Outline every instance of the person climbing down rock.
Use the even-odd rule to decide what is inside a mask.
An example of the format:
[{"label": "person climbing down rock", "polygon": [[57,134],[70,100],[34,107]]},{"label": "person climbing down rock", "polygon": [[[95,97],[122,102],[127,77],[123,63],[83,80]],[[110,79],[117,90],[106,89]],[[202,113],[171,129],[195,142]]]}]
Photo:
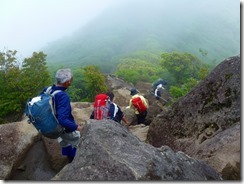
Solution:
[{"label": "person climbing down rock", "polygon": [[164,80],[160,78],[161,79],[156,80],[153,84],[153,91],[154,95],[156,98],[156,100],[160,100],[160,99],[162,95],[162,93],[165,88],[162,86],[167,85],[167,82]]},{"label": "person climbing down rock", "polygon": [[133,109],[137,118],[137,124],[145,124],[145,122],[147,114],[148,107],[149,107],[147,99],[146,99],[141,95],[139,95],[137,90],[136,88],[132,88],[131,91],[130,95],[132,96],[129,103],[129,108]]}]

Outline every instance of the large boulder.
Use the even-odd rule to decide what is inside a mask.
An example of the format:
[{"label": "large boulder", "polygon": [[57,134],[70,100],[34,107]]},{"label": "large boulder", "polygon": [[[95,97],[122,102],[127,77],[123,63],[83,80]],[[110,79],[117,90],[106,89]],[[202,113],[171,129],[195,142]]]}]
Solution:
[{"label": "large boulder", "polygon": [[[161,113],[154,119],[149,128],[147,141],[155,147],[160,147],[163,145],[169,145],[174,151],[180,150],[195,158],[199,158],[205,160],[214,168],[223,175],[223,179],[240,179],[240,137],[241,101],[241,67],[240,56],[237,56],[226,59],[221,63],[201,82],[189,93],[171,106],[171,107]],[[207,145],[211,144],[211,150]],[[220,148],[220,151],[215,148]],[[221,161],[221,164],[216,163]],[[229,135],[235,135],[233,137]]]},{"label": "large boulder", "polygon": [[222,180],[221,176],[213,169],[203,162],[190,157],[182,152],[175,152],[168,147],[162,147],[159,149],[152,146],[141,141],[121,125],[111,120],[90,120],[88,125],[83,128],[81,132],[82,136],[78,147],[77,154],[73,162],[65,166],[52,180],[89,181],[122,181],[145,180],[186,180],[191,181],[214,180]]},{"label": "large boulder", "polygon": [[90,117],[90,116],[93,110],[93,102],[73,102],[71,103],[72,111],[72,115],[73,115],[76,122],[76,123],[81,124],[79,125],[85,124],[86,120],[91,118]]},{"label": "large boulder", "polygon": [[1,160],[0,161],[0,178],[1,180],[9,178],[11,174],[12,170],[16,169],[21,161],[25,156],[27,152],[34,143],[35,141],[39,139],[39,135],[37,130],[35,129],[33,125],[29,124],[25,118],[23,121],[19,122],[8,123],[6,124],[0,125],[0,144],[1,142],[0,156]]}]

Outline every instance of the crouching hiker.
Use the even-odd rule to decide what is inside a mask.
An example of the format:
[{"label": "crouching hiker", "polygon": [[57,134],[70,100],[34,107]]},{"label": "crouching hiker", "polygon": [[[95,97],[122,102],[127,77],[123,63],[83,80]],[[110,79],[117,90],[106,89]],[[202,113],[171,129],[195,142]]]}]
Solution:
[{"label": "crouching hiker", "polygon": [[145,124],[145,122],[147,114],[147,110],[149,106],[148,103],[147,99],[146,99],[141,95],[139,95],[137,89],[133,88],[132,87],[130,95],[132,96],[129,103],[129,108],[134,109],[135,114],[137,118],[137,124]]},{"label": "crouching hiker", "polygon": [[156,100],[160,100],[163,88],[164,89],[165,89],[162,84],[159,84],[156,88],[154,92],[154,96],[156,97]]},{"label": "crouching hiker", "polygon": [[129,123],[126,119],[120,107],[115,103],[114,102],[114,96],[113,92],[106,92],[108,93],[103,93],[99,94],[95,97],[94,108],[91,115],[90,114],[90,119],[102,120],[103,119],[111,119],[121,124],[121,120],[122,121],[127,125],[129,125]]},{"label": "crouching hiker", "polygon": [[156,99],[156,100],[160,100],[162,92],[165,88],[162,86],[167,85],[167,82],[164,80],[160,78],[161,79],[156,80],[153,84],[153,89],[154,95]]},{"label": "crouching hiker", "polygon": [[123,121],[127,127],[129,124],[129,123],[125,117],[124,113],[123,112],[119,106],[115,103],[114,102],[115,96],[114,98],[114,93],[112,92],[108,92],[105,94],[109,96],[110,105],[109,110],[109,119],[111,119],[121,124],[122,122],[120,121]]},{"label": "crouching hiker", "polygon": [[[64,91],[71,85],[73,78],[73,76],[70,69],[59,69],[56,73],[56,85],[51,86],[51,93],[57,90],[61,91],[55,95],[54,102],[56,110],[56,116],[60,125],[65,128],[62,134],[58,137],[58,141],[60,145],[62,148],[62,155],[67,156],[70,163],[74,159],[79,141],[80,135],[81,126],[76,123],[71,113],[72,109],[71,110],[70,98],[66,92]],[[43,94],[46,90],[46,87],[42,92]]]}]

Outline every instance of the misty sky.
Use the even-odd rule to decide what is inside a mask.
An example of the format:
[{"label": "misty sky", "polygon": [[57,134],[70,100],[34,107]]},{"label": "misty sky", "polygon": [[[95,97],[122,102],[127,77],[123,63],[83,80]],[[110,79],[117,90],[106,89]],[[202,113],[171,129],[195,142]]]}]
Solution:
[{"label": "misty sky", "polygon": [[[19,55],[23,57],[30,57],[33,52],[45,47],[48,43],[69,35],[76,31],[97,15],[110,6],[117,5],[125,0],[0,0],[0,21],[1,25],[0,30],[0,51],[13,50],[17,50]],[[243,0],[241,0],[242,4]],[[185,0],[178,0],[181,1]]]},{"label": "misty sky", "polygon": [[117,3],[119,1],[113,0],[0,0],[0,21],[1,25],[0,32],[0,51],[13,50],[17,50],[19,55],[23,57],[30,57],[33,51],[37,51],[48,43],[56,40],[62,37],[70,35],[84,25],[85,23],[93,18],[109,6]]}]

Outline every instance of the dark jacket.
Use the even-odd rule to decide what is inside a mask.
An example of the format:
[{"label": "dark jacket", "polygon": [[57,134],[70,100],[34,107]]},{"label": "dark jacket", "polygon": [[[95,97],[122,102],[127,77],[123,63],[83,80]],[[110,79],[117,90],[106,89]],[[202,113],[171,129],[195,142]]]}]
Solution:
[{"label": "dark jacket", "polygon": [[[71,132],[76,130],[78,126],[75,122],[74,118],[71,112],[72,111],[70,103],[70,99],[68,95],[65,91],[67,88],[54,85],[53,84],[51,93],[56,90],[61,90],[61,92],[57,93],[55,96],[55,102],[56,112],[57,118],[60,124],[60,125],[64,127],[66,132]],[[43,88],[45,89],[42,91],[42,95],[46,90],[48,88]]]},{"label": "dark jacket", "polygon": [[121,110],[121,109],[117,104],[113,103],[110,104],[109,115],[110,119],[114,120],[115,121],[120,123],[124,115],[122,111]]}]

